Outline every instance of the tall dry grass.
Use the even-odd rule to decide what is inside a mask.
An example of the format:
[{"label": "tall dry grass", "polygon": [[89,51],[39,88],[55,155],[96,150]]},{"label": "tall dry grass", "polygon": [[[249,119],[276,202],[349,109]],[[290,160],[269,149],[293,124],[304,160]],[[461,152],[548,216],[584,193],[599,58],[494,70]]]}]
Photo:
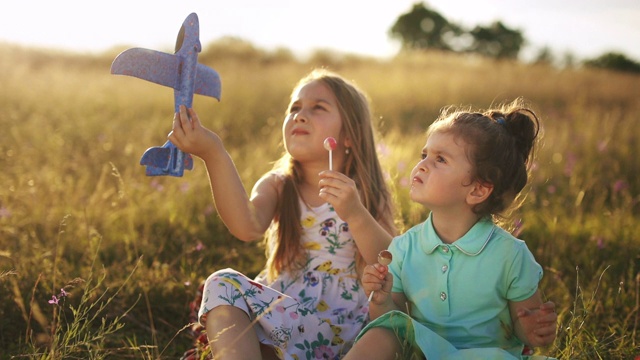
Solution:
[{"label": "tall dry grass", "polygon": [[[3,45],[0,49],[0,289],[0,358],[62,358],[60,354],[91,354],[91,358],[175,358],[190,346],[188,307],[199,281],[217,268],[230,267],[255,275],[264,264],[262,247],[234,240],[216,215],[211,201],[206,173],[200,161],[183,177],[146,177],[138,159],[147,147],[162,145],[171,126],[173,106],[172,90],[136,79],[109,75],[109,66],[117,51],[96,55],[69,54]],[[539,154],[528,199],[512,223],[546,270],[542,285],[546,296],[555,302],[561,319],[556,343],[540,352],[563,359],[629,359],[640,354],[638,331],[640,292],[639,222],[639,150],[640,76],[582,69],[561,69],[443,54],[404,54],[388,60],[319,52],[306,60],[297,60],[286,51],[266,52],[245,43],[223,42],[205,45],[200,61],[218,70],[223,80],[222,102],[198,96],[193,101],[204,124],[221,134],[248,187],[282,154],[280,127],[289,94],[296,81],[314,67],[325,66],[353,80],[370,95],[379,131],[379,153],[395,195],[399,221],[405,229],[425,219],[426,211],[408,201],[408,173],[420,156],[426,128],[444,106],[455,103],[481,109],[522,96],[530,101],[544,123],[544,144]],[[62,300],[57,305],[49,303],[53,295]],[[60,298],[62,288],[68,295]]]}]

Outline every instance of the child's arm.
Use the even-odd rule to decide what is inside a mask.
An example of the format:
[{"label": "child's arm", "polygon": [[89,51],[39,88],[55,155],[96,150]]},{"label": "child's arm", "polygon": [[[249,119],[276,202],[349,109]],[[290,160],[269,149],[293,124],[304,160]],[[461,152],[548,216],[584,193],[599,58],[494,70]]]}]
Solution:
[{"label": "child's arm", "polygon": [[556,337],[557,315],[555,312],[555,304],[551,302],[542,303],[540,292],[539,290],[527,300],[516,302],[509,302],[511,318],[514,325],[514,330],[519,339],[524,343],[532,347],[545,346],[552,344]]},{"label": "child's arm", "polygon": [[180,111],[174,118],[173,129],[169,136],[169,140],[183,151],[198,156],[205,162],[215,203],[218,213],[231,233],[240,240],[249,241],[260,239],[270,224],[275,212],[279,185],[277,177],[272,174],[263,177],[255,184],[250,200],[235,166],[218,135],[212,131],[202,126],[195,111],[181,106]]},{"label": "child's arm", "polygon": [[[319,196],[324,200],[331,203],[340,218],[349,223],[349,230],[352,234],[359,251],[367,264],[373,264],[377,262],[377,257],[379,252],[387,249],[396,231],[391,214],[383,214],[380,220],[374,219],[362,202],[354,181],[347,176],[336,171],[323,171],[319,174],[321,179],[319,183],[320,191]],[[384,212],[384,208],[379,211]]]}]

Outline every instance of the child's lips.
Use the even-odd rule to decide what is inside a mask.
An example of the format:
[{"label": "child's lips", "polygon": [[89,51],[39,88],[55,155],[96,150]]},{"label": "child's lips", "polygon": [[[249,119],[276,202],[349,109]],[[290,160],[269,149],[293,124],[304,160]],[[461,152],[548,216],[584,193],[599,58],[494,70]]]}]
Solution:
[{"label": "child's lips", "polygon": [[417,176],[413,177],[412,182],[413,183],[417,183],[422,184],[423,182],[423,181],[420,177]]},{"label": "child's lips", "polygon": [[303,129],[298,128],[294,128],[291,133],[293,135],[308,135],[309,133],[309,132]]}]

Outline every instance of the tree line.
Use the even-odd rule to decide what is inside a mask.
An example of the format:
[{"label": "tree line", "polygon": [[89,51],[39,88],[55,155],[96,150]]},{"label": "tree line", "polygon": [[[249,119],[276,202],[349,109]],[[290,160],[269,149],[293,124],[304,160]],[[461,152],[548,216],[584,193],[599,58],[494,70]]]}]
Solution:
[{"label": "tree line", "polygon": [[[500,21],[496,21],[486,26],[478,25],[469,30],[448,20],[440,14],[423,3],[415,3],[410,11],[400,15],[389,31],[390,38],[400,41],[402,50],[436,50],[448,52],[471,53],[497,59],[518,59],[521,50],[526,43],[526,39],[521,31],[509,28]],[[593,59],[588,59],[581,62],[584,66],[636,73],[640,73],[640,64],[621,53],[610,52]],[[541,49],[534,61],[538,63],[551,63],[553,59],[550,49],[546,47]],[[565,59],[565,65],[572,66],[574,61],[571,55],[567,55]]]}]

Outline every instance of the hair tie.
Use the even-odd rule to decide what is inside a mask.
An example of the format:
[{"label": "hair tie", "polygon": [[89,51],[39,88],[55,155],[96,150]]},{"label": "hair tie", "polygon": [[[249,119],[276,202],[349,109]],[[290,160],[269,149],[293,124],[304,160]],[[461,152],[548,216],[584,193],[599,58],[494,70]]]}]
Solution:
[{"label": "hair tie", "polygon": [[502,117],[498,118],[497,117],[496,121],[499,125],[504,126],[506,125],[505,119]]}]

